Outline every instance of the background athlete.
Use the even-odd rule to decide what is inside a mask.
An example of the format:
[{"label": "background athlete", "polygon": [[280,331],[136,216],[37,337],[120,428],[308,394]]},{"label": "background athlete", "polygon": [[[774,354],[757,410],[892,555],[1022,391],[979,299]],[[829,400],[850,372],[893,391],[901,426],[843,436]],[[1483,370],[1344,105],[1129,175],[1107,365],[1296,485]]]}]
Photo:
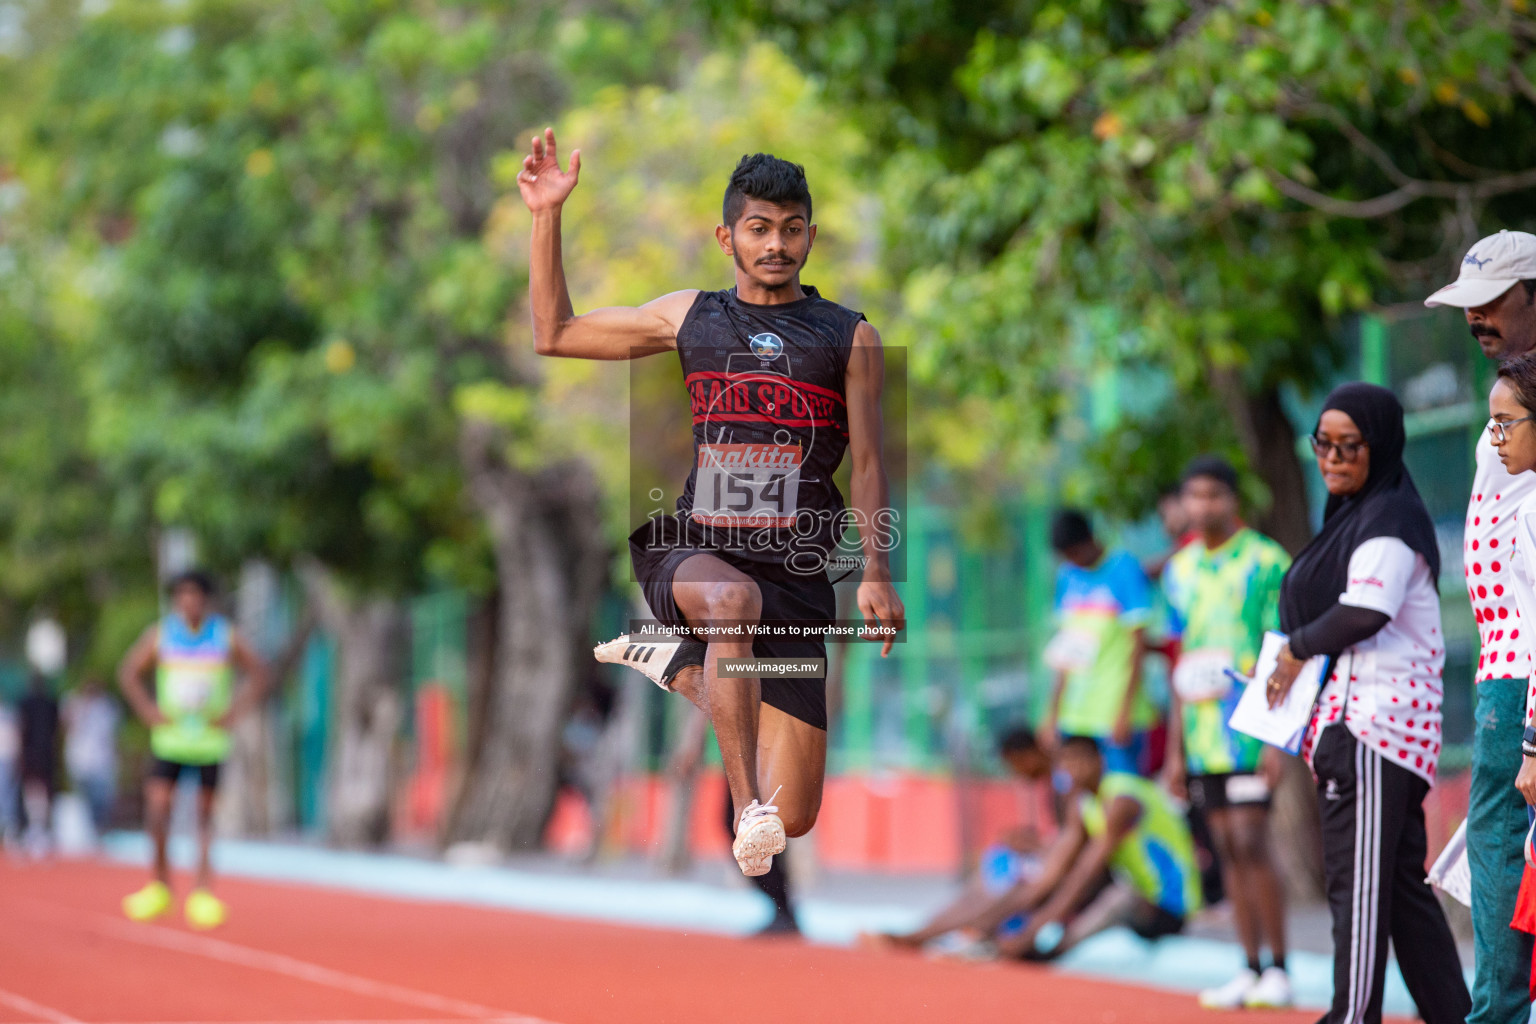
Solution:
[{"label": "background athlete", "polygon": [[846,526],[843,501],[831,479],[846,450],[851,459],[851,500],[866,562],[856,601],[866,620],[896,631],[904,627],[904,608],[890,580],[886,545],[873,525],[887,521],[888,489],[881,448],[883,355],[878,333],[860,314],[823,299],[799,278],[816,236],[810,193],[801,167],[765,154],[742,158],[726,190],[717,244],[734,262],[735,288],[719,292],[680,290],[635,308],[603,308],[575,315],[561,259],[560,211],[579,178],[579,150],[562,170],[551,129],[534,141],[517,183],[533,216],[529,288],[535,349],[542,355],[618,360],[678,350],[694,413],[695,464],[674,516],[654,517],[630,537],[635,569],[653,613],[669,627],[705,629],[704,643],[603,645],[599,657],[628,662],[704,710],[714,728],[735,809],[734,855],[746,875],[763,874],[788,837],[808,832],[819,813],[825,764],[827,719],[824,678],[721,678],[720,658],[825,657],[825,640],[766,640],[718,632],[761,622],[831,622],[837,606],[824,561]]},{"label": "background athlete", "polygon": [[[189,924],[197,928],[213,928],[225,921],[226,907],[211,893],[212,818],[221,765],[230,752],[229,724],[261,703],[270,684],[267,668],[226,618],[209,608],[214,589],[210,576],[193,570],[174,578],[170,584],[172,610],[144,632],[127,654],[119,670],[119,684],[129,704],[150,729],[153,763],[145,787],[145,821],[154,846],[153,880],[123,900],[125,914],[135,920],[152,920],[169,910],[172,902],[167,842],[175,784],[183,774],[195,772],[199,778],[198,821],[199,857],[194,887],[185,900],[184,913]],[[245,686],[235,695],[235,670],[245,676]],[[154,671],[153,697],[143,682]]]},{"label": "background athlete", "polygon": [[[1237,471],[1221,457],[1202,456],[1192,461],[1183,473],[1182,502],[1197,538],[1169,558],[1162,581],[1182,651],[1172,674],[1172,702],[1164,777],[1170,792],[1187,798],[1205,816],[1218,856],[1238,935],[1247,956],[1247,966],[1228,983],[1200,993],[1201,1004],[1212,1009],[1289,1006],[1292,998],[1286,963],[1284,891],[1269,854],[1269,807],[1280,769],[1279,752],[1227,725],[1241,692],[1225,671],[1253,672],[1266,630],[1279,628],[1279,589],[1291,559],[1277,543],[1241,523]],[[1260,962],[1261,947],[1267,941],[1273,961],[1267,968]]]}]

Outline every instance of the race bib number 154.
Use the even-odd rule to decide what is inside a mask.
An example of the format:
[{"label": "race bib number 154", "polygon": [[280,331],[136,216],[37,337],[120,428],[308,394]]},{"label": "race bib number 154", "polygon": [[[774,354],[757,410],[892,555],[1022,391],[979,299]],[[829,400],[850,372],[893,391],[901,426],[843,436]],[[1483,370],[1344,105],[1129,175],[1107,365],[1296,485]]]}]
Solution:
[{"label": "race bib number 154", "polygon": [[703,444],[698,448],[692,516],[696,522],[717,527],[790,527],[795,521],[803,450],[797,445],[751,444]]}]

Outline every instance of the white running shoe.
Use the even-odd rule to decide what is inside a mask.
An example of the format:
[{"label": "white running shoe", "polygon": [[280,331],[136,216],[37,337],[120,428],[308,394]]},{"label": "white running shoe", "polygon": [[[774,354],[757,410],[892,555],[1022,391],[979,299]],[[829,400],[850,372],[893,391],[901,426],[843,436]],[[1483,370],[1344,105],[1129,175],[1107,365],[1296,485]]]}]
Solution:
[{"label": "white running shoe", "polygon": [[1239,974],[1221,986],[1204,990],[1199,993],[1199,1004],[1202,1008],[1214,1010],[1233,1010],[1243,1008],[1250,994],[1260,982],[1260,975],[1246,966]]},{"label": "white running shoe", "polygon": [[671,690],[666,681],[666,670],[682,643],[681,639],[659,639],[624,635],[594,647],[594,656],[598,662],[626,665],[639,671],[663,689]]},{"label": "white running shoe", "polygon": [[[761,876],[770,869],[773,856],[783,852],[786,847],[787,839],[782,819],[776,813],[778,809],[773,803],[763,804],[754,799],[742,813],[732,848],[733,854],[743,874],[749,877]],[[770,800],[778,795],[777,788]]]},{"label": "white running shoe", "polygon": [[1244,1006],[1248,1008],[1273,1009],[1281,1009],[1290,1008],[1293,1004],[1293,995],[1288,973],[1279,967],[1272,966],[1265,969],[1255,985],[1250,990],[1244,1000]]}]

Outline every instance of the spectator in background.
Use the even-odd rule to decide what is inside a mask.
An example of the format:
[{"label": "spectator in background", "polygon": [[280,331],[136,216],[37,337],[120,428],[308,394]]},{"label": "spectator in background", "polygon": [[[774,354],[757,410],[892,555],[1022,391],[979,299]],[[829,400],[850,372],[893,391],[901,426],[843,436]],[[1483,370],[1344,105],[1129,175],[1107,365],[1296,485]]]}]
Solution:
[{"label": "spectator in background", "polygon": [[[1006,893],[1037,878],[1042,870],[1041,856],[1047,845],[1033,822],[1024,822],[983,851],[975,874],[957,899],[939,911],[919,929],[908,933],[863,934],[859,938],[860,944],[868,946],[914,949],[953,931],[969,928]],[[1011,773],[1022,782],[1039,784],[1051,780],[1053,762],[1028,728],[1018,727],[1005,733],[999,740],[999,755]],[[1017,934],[1024,928],[1025,920],[1021,914],[1007,918],[996,930],[1001,935]]]},{"label": "spectator in background", "polygon": [[14,709],[7,703],[0,701],[0,845],[14,842],[19,833],[19,778],[18,774],[21,743],[18,718]]},{"label": "spectator in background", "polygon": [[1056,514],[1051,529],[1051,544],[1063,561],[1057,576],[1056,607],[1058,631],[1045,650],[1045,662],[1055,672],[1055,683],[1048,712],[1038,732],[1042,744],[1052,750],[1063,736],[1087,736],[1100,743],[1109,771],[1145,774],[1147,767],[1146,733],[1157,717],[1142,688],[1143,661],[1147,652],[1146,630],[1152,611],[1152,593],[1147,577],[1133,556],[1123,551],[1108,552],[1099,544],[1084,513],[1066,508]]},{"label": "spectator in background", "polygon": [[74,787],[83,795],[89,805],[93,827],[98,837],[112,825],[117,783],[117,730],[122,718],[118,704],[108,695],[99,677],[88,677],[78,690],[66,697],[62,712],[65,731],[64,755],[66,768]]},{"label": "spectator in background", "polygon": [[1165,536],[1170,546],[1162,554],[1146,563],[1144,569],[1150,580],[1159,580],[1168,562],[1175,553],[1196,539],[1197,533],[1191,526],[1189,517],[1183,506],[1182,486],[1175,486],[1160,494],[1156,507],[1158,518]]},{"label": "spectator in background", "polygon": [[[1532,936],[1509,928],[1524,867],[1522,852],[1528,822],[1527,805],[1512,785],[1521,768],[1522,710],[1533,665],[1531,648],[1516,637],[1512,546],[1520,506],[1536,492],[1536,474],[1511,474],[1488,443],[1475,445],[1476,469],[1465,521],[1463,558],[1471,603],[1479,629],[1481,651],[1475,678],[1477,694],[1467,829],[1476,971],[1469,1024],[1524,1024],[1529,1014],[1528,976],[1534,949]],[[1536,350],[1536,234],[1502,230],[1476,243],[1462,260],[1458,279],[1427,297],[1425,305],[1462,307],[1469,330],[1485,357],[1501,364]]]},{"label": "spectator in background", "polygon": [[25,842],[29,851],[36,856],[46,855],[51,846],[51,805],[56,782],[59,724],[59,705],[49,689],[47,680],[39,673],[32,673],[26,693],[18,705],[21,747],[21,780],[24,810],[27,824]]},{"label": "spectator in background", "polygon": [[[222,764],[231,749],[230,727],[242,716],[259,708],[266,697],[271,678],[263,661],[229,620],[213,609],[214,582],[207,573],[188,569],[168,582],[172,609],[143,632],[120,664],[119,684],[130,705],[150,729],[152,761],[145,785],[145,822],[153,847],[152,881],[123,900],[124,913],[132,920],[149,921],[169,911],[172,903],[168,841],[175,786],[184,774],[198,777],[197,826],[198,859],[194,887],[184,902],[185,919],[192,928],[209,929],[225,922],[226,905],[211,892],[213,816]],[[246,678],[236,691],[236,671]],[[145,683],[153,675],[153,696]]]},{"label": "spectator in background", "polygon": [[1181,932],[1187,917],[1203,905],[1192,841],[1182,815],[1172,799],[1152,781],[1129,773],[1107,771],[1099,745],[1087,736],[1072,736],[1063,740],[1056,761],[1070,782],[1065,822],[1034,871],[1016,881],[987,904],[930,924],[921,932],[896,941],[911,945],[913,937],[934,934],[939,927],[963,928],[974,933],[1003,956],[1039,960],[1060,956],[1087,938],[1107,928],[1123,924],[1148,940]]},{"label": "spectator in background", "polygon": [[[1495,449],[1504,468],[1515,477],[1536,473],[1536,358],[1536,354],[1527,354],[1502,363],[1489,398],[1490,419],[1487,429],[1489,445]],[[1527,497],[1517,510],[1516,536],[1512,544],[1512,580],[1519,612],[1518,618],[1525,623],[1536,622],[1536,495]],[[1521,765],[1514,785],[1527,804],[1536,808],[1536,677],[1532,679],[1525,702]],[[1536,934],[1536,867],[1526,864],[1512,925],[1523,934]],[[1532,964],[1532,983],[1536,988],[1536,964]]]},{"label": "spectator in background", "polygon": [[[1162,585],[1174,617],[1174,630],[1181,640],[1181,653],[1172,675],[1173,698],[1164,782],[1175,797],[1186,795],[1207,823],[1223,872],[1223,889],[1231,902],[1236,928],[1248,960],[1246,968],[1228,984],[1200,993],[1200,1003],[1210,1009],[1290,1006],[1291,988],[1286,969],[1285,911],[1282,886],[1269,857],[1269,805],[1280,767],[1278,752],[1226,725],[1242,693],[1227,672],[1252,673],[1267,630],[1279,628],[1279,591],[1291,558],[1276,542],[1240,524],[1237,471],[1223,459],[1205,455],[1192,461],[1183,475],[1184,504],[1198,537],[1169,559]],[[1261,939],[1267,941],[1273,960],[1267,969],[1261,962]]]},{"label": "spectator in background", "polygon": [[1445,652],[1438,593],[1440,554],[1433,522],[1402,460],[1405,443],[1403,408],[1389,390],[1357,382],[1336,388],[1326,399],[1311,441],[1328,494],[1322,530],[1298,555],[1281,588],[1281,624],[1288,636],[1267,686],[1270,706],[1283,702],[1307,660],[1321,655],[1333,664],[1302,740],[1302,750],[1316,778],[1323,837],[1326,889],[1333,923],[1334,985],[1332,1005],[1321,1024],[1376,1024],[1380,1019],[1389,938],[1408,989],[1425,1024],[1462,1024],[1471,1008],[1456,945],[1441,907],[1425,880],[1427,840],[1423,802],[1435,779],[1442,738],[1441,706]]}]

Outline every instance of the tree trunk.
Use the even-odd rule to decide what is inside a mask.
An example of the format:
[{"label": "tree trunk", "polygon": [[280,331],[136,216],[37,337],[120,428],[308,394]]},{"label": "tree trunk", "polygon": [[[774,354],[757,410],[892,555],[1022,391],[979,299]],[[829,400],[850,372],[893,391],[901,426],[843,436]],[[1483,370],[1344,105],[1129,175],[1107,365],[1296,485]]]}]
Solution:
[{"label": "tree trunk", "polygon": [[1254,516],[1255,527],[1277,541],[1294,556],[1312,537],[1305,475],[1296,451],[1297,431],[1284,410],[1279,391],[1274,386],[1253,393],[1247,389],[1239,372],[1231,368],[1212,368],[1212,381],[1234,423],[1250,466],[1266,482],[1271,498],[1269,507]]},{"label": "tree trunk", "polygon": [[446,811],[439,822],[436,840],[441,848],[449,844],[456,815],[476,766],[480,763],[487,739],[487,729],[495,686],[496,641],[500,616],[500,594],[494,591],[475,604],[467,622],[465,720],[465,733],[456,768],[446,800]]},{"label": "tree trunk", "polygon": [[216,822],[221,835],[266,836],[292,825],[292,790],[286,767],[292,761],[289,745],[279,722],[276,700],[296,670],[314,626],[314,615],[307,602],[276,650],[271,649],[283,627],[270,621],[278,608],[279,578],[268,563],[252,561],[244,565],[236,598],[236,622],[245,639],[263,656],[269,658],[268,669],[272,682],[267,701],[232,726],[230,754],[225,766]]},{"label": "tree trunk", "polygon": [[325,570],[311,564],[300,573],[320,623],[337,643],[338,665],[334,696],[334,722],[328,760],[325,813],[327,837],[336,844],[352,847],[380,845],[387,839],[396,780],[396,741],[403,714],[401,687],[404,670],[405,613],[399,602],[384,598],[351,599]]},{"label": "tree trunk", "polygon": [[574,460],[529,472],[511,466],[500,452],[496,430],[484,423],[468,422],[461,429],[461,457],[472,497],[486,518],[497,563],[500,603],[493,682],[486,700],[485,732],[453,813],[447,835],[448,842],[484,842],[504,850],[537,848],[556,797],[563,728],[591,652],[591,620],[606,583],[608,552],[602,530],[599,489],[588,467]]}]

